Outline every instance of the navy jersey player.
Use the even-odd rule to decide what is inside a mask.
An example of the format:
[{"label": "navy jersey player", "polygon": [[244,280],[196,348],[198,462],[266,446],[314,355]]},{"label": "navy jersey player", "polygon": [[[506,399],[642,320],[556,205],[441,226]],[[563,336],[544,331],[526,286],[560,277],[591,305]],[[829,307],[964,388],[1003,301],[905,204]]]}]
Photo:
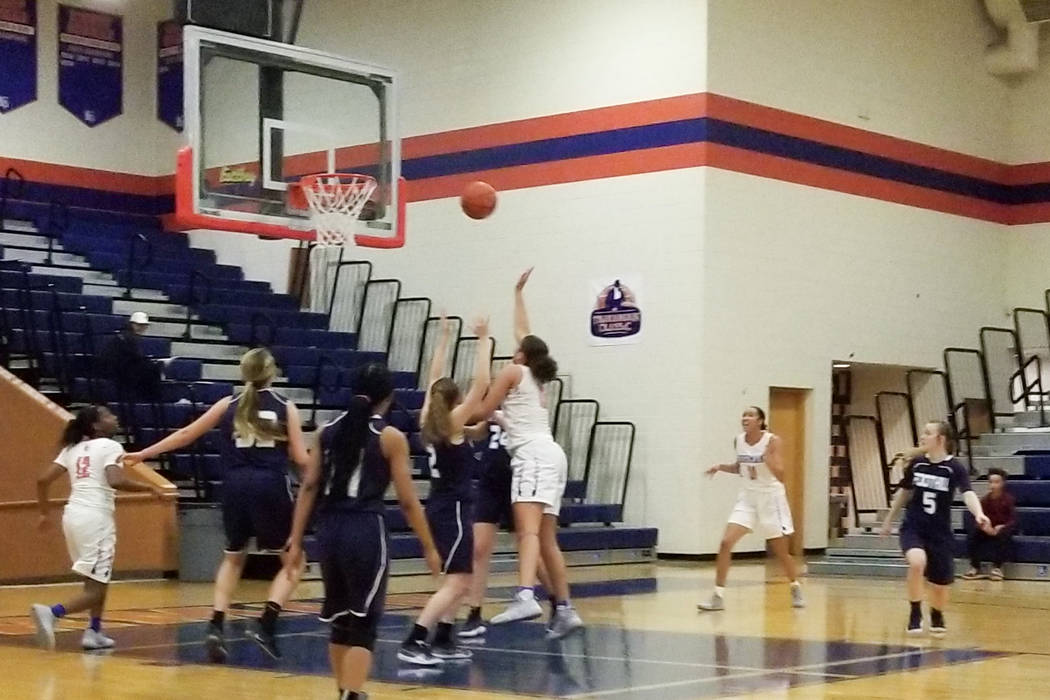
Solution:
[{"label": "navy jersey player", "polygon": [[356,700],[365,696],[361,691],[370,669],[379,620],[383,613],[389,567],[388,538],[384,515],[384,494],[392,481],[404,516],[422,543],[425,560],[432,573],[437,575],[442,567],[412,480],[408,442],[404,434],[383,420],[393,400],[393,380],[385,365],[371,364],[361,369],[354,384],[355,394],[347,411],[321,430],[317,447],[311,451],[296,505],[289,545],[289,560],[301,559],[303,536],[320,492],[316,531],[325,595],[320,619],[331,623],[329,656],[341,700]]},{"label": "navy jersey player", "polygon": [[949,588],[954,579],[953,536],[951,521],[951,508],[954,491],[959,490],[967,507],[981,527],[989,522],[972,487],[966,467],[951,455],[954,445],[951,428],[946,422],[930,422],[925,427],[919,444],[925,453],[910,460],[881,531],[884,536],[889,534],[891,525],[901,508],[906,508],[900,531],[900,544],[909,565],[907,579],[910,613],[907,634],[920,634],[924,631],[921,607],[924,575],[930,585],[930,633],[937,637],[947,633],[943,613],[948,602]]},{"label": "navy jersey player", "polygon": [[217,441],[225,469],[222,496],[223,521],[226,540],[224,557],[216,575],[213,614],[205,640],[209,658],[217,662],[224,661],[227,655],[224,634],[225,615],[244,569],[248,540],[255,538],[258,549],[278,554],[282,559],[282,568],[272,582],[263,615],[248,633],[271,657],[280,657],[274,634],[278,615],[299,582],[304,563],[301,559],[290,563],[284,550],[291,527],[292,495],[288,473],[289,460],[303,467],[308,460],[297,407],[269,388],[278,371],[274,359],[266,349],[259,348],[246,352],[239,363],[245,389],[237,396],[222,398],[193,423],[139,452],[127,455],[129,462],[145,461],[188,445],[218,427]]},{"label": "navy jersey player", "polygon": [[[465,433],[465,424],[478,409],[488,384],[492,342],[489,336],[487,319],[479,319],[472,328],[479,340],[471,385],[465,396],[451,378],[439,376],[446,363],[447,352],[451,336],[451,325],[443,319],[441,337],[432,359],[428,387],[420,417],[421,430],[431,459],[431,487],[426,507],[427,518],[442,560],[443,580],[439,589],[431,596],[398,653],[398,658],[408,663],[431,666],[450,660],[467,660],[472,654],[458,645],[452,632],[454,617],[460,603],[469,592],[473,568],[474,532],[473,476],[475,471],[473,449]],[[432,646],[427,643],[432,630],[434,634]]]}]

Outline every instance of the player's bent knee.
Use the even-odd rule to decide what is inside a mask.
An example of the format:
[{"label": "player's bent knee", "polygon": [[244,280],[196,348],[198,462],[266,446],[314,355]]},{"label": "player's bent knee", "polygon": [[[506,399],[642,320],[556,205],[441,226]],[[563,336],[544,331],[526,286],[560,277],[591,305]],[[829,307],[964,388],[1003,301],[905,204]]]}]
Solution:
[{"label": "player's bent knee", "polygon": [[332,622],[330,637],[330,641],[333,645],[362,648],[372,651],[376,641],[376,632],[368,623],[354,616],[344,616]]}]

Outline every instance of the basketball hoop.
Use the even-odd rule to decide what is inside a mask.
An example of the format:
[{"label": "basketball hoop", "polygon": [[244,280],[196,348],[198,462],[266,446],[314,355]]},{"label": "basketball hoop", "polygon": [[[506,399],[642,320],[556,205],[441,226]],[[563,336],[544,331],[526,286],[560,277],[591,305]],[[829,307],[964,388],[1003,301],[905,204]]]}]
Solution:
[{"label": "basketball hoop", "polygon": [[376,179],[368,175],[337,173],[323,173],[305,176],[300,179],[297,188],[290,188],[289,194],[291,199],[304,199],[316,232],[316,246],[321,247],[341,247],[354,242],[355,230],[365,204],[378,185]]}]

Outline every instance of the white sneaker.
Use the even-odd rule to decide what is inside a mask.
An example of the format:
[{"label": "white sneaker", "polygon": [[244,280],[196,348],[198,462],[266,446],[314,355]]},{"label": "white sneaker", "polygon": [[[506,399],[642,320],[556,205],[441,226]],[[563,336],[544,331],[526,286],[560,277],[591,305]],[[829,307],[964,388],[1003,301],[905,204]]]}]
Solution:
[{"label": "white sneaker", "polygon": [[505,611],[491,618],[490,624],[495,625],[504,624],[519,621],[535,619],[542,615],[542,609],[539,603],[532,597],[526,597],[521,592],[515,595],[515,600],[509,605]]},{"label": "white sneaker", "polygon": [[95,631],[89,628],[84,632],[81,643],[83,649],[91,651],[106,649],[110,649],[114,647],[115,643],[113,639],[106,636],[99,631]]},{"label": "white sneaker", "polygon": [[713,593],[709,601],[699,603],[697,607],[699,611],[721,611],[725,609],[724,601],[723,598],[716,593]]},{"label": "white sneaker", "polygon": [[570,606],[557,609],[551,621],[547,634],[547,639],[561,639],[582,628],[584,623],[575,609]]},{"label": "white sneaker", "polygon": [[805,602],[802,593],[801,586],[795,585],[791,585],[791,593],[792,607],[797,608],[805,608]]},{"label": "white sneaker", "polygon": [[30,612],[31,616],[36,626],[36,640],[39,646],[48,650],[54,650],[55,646],[55,623],[56,619],[49,606],[39,604],[32,604]]}]

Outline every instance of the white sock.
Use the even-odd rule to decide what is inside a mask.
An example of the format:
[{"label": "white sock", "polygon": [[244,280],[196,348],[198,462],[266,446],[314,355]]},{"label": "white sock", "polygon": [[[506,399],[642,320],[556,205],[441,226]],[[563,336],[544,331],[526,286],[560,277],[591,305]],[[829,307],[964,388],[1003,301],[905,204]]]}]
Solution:
[{"label": "white sock", "polygon": [[801,585],[799,581],[795,580],[790,582],[791,587],[800,587]]},{"label": "white sock", "polygon": [[717,584],[714,588],[714,594],[719,597],[723,597],[724,596],[725,588],[724,586],[717,586]]},{"label": "white sock", "polygon": [[527,588],[523,587],[519,589],[517,595],[518,599],[525,601],[530,600],[534,600],[535,594],[534,590],[531,588]]}]

